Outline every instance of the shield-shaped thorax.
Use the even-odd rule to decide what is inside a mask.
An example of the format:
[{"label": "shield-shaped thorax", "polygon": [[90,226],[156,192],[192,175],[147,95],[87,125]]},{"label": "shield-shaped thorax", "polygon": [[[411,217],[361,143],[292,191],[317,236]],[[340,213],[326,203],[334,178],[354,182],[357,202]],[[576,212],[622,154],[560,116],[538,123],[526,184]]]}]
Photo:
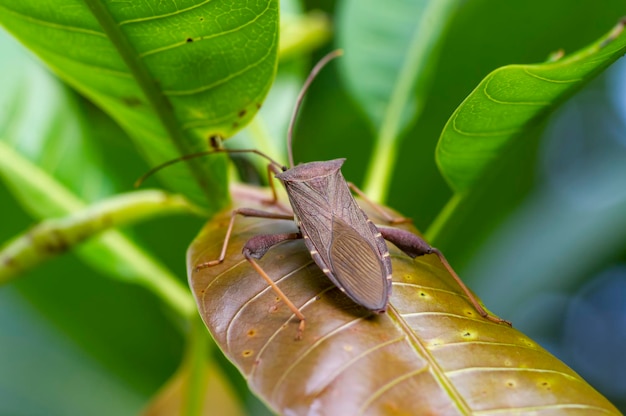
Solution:
[{"label": "shield-shaped thorax", "polygon": [[302,164],[276,175],[284,184],[298,224],[313,258],[318,265],[336,285],[356,302],[369,309],[380,312],[385,311],[391,289],[391,265],[386,244],[375,226],[360,208],[353,197],[340,169],[346,159],[335,160]]}]

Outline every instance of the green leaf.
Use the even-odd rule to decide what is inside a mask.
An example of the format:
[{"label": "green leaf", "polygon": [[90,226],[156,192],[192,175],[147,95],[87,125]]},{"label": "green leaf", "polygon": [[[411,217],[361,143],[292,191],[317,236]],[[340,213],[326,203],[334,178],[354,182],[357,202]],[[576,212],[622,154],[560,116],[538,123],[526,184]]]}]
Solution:
[{"label": "green leaf", "polygon": [[437,159],[441,172],[456,193],[463,193],[476,186],[481,178],[502,154],[527,132],[538,125],[565,100],[626,52],[626,34],[622,33],[624,24],[622,22],[609,33],[589,46],[565,58],[556,61],[530,65],[510,65],[495,70],[486,77],[455,111],[444,128],[437,147]]},{"label": "green leaf", "polygon": [[421,113],[433,70],[437,62],[438,47],[449,20],[459,3],[457,0],[444,0],[432,1],[422,0],[381,2],[374,0],[344,0],[341,4],[338,28],[339,45],[346,50],[345,57],[339,64],[343,70],[343,78],[348,90],[364,110],[377,134],[376,144],[365,181],[365,191],[376,200],[384,200],[394,167],[400,140],[404,131]]},{"label": "green leaf", "polygon": [[[497,410],[515,413],[541,409],[554,412],[582,409],[588,414],[620,414],[613,406],[573,371],[519,331],[481,318],[435,256],[426,256],[413,260],[393,247],[394,287],[387,314],[372,316],[371,312],[357,306],[334,286],[312,260],[302,241],[291,241],[272,248],[258,263],[307,318],[302,340],[294,340],[299,322],[240,253],[245,242],[254,235],[296,231],[296,224],[285,221],[241,219],[236,222],[225,261],[220,265],[194,272],[195,265],[218,258],[230,213],[225,210],[203,229],[188,251],[189,279],[202,317],[219,345],[248,380],[251,387],[280,414],[299,414],[311,409],[324,409],[327,414],[475,414]],[[374,221],[382,219],[372,215]]]},{"label": "green leaf", "polygon": [[[44,2],[32,0],[17,3],[7,0],[0,0],[0,23],[49,64],[63,79],[108,112],[128,133],[153,165],[181,154],[191,153],[206,147],[206,137],[217,134],[228,138],[253,117],[270,87],[276,67],[278,40],[278,0],[232,2],[223,0],[174,2],[143,2],[139,3],[61,0]],[[225,164],[224,158],[209,158],[188,164],[207,199],[203,203],[213,210],[223,204],[227,194]],[[201,194],[199,188],[190,181],[187,169],[179,165],[163,175],[174,188],[197,200]]]},{"label": "green leaf", "polygon": [[[69,216],[86,208],[86,198],[95,199],[111,193],[113,186],[106,171],[101,168],[97,147],[92,139],[94,134],[84,113],[79,110],[74,94],[25,56],[5,37],[0,37],[0,46],[8,59],[2,70],[0,101],[12,109],[10,116],[0,120],[0,160],[0,177],[25,209],[35,218],[42,219]],[[114,279],[140,284],[149,289],[172,307],[180,316],[187,317],[193,313],[193,303],[187,291],[165,266],[150,256],[134,242],[118,231],[111,231],[77,248],[76,253],[91,266]],[[21,248],[29,249],[34,247],[28,245]]]}]

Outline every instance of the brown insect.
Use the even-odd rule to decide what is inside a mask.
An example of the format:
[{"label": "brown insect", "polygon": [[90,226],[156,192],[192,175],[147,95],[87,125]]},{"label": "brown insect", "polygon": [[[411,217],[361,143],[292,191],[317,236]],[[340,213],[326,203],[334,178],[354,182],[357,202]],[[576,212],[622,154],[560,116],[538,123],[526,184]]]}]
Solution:
[{"label": "brown insect", "polygon": [[[411,221],[405,218],[395,218],[373,203],[355,186],[344,179],[341,169],[345,159],[310,162],[294,166],[292,151],[292,132],[297,113],[306,91],[317,74],[328,61],[340,55],[342,51],[335,51],[325,56],[313,69],[302,88],[295,107],[288,132],[288,146],[289,168],[281,165],[260,151],[253,149],[232,150],[216,148],[212,151],[185,156],[176,161],[218,152],[235,153],[254,153],[269,160],[268,171],[283,183],[294,214],[285,214],[248,208],[240,208],[233,211],[219,258],[196,266],[195,271],[222,263],[226,256],[226,251],[236,216],[241,216],[295,221],[300,231],[292,233],[253,236],[243,247],[243,256],[267,282],[300,321],[298,339],[304,329],[305,317],[256,262],[273,246],[288,240],[303,239],[314,261],[335,285],[356,303],[376,313],[386,312],[392,288],[392,266],[389,253],[385,240],[390,241],[411,258],[428,254],[435,254],[457,282],[481,316],[497,323],[511,324],[507,321],[489,314],[480,304],[454,271],[440,251],[427,244],[421,237],[402,229],[374,225],[352,196],[351,189],[367,202],[391,224]],[[270,177],[274,205],[278,201],[275,188]],[[145,177],[175,161],[171,161],[152,170]],[[212,139],[212,146],[217,147],[217,140]]]}]

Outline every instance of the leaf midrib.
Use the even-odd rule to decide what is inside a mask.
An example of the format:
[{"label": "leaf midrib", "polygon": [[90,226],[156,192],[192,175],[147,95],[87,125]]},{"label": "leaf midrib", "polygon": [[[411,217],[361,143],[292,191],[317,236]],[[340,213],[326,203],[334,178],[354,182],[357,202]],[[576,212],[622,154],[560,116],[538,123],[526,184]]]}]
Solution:
[{"label": "leaf midrib", "polygon": [[442,387],[443,387],[451,401],[456,404],[461,414],[468,415],[472,414],[471,409],[463,397],[449,379],[441,367],[411,327],[407,323],[395,307],[390,303],[387,312],[391,320],[395,322],[397,326],[406,336],[407,342],[411,345],[418,355],[426,360],[429,367],[428,371],[432,373]]},{"label": "leaf midrib", "polygon": [[[86,4],[125,63],[150,104],[151,104],[157,116],[168,135],[181,154],[188,154],[194,152],[188,143],[192,143],[184,133],[175,117],[170,103],[154,81],[145,64],[141,61],[140,57],[106,7],[102,4],[101,0],[85,0]],[[210,198],[210,192],[207,185],[206,178],[200,161],[192,159],[188,161],[190,169],[202,191]]]}]

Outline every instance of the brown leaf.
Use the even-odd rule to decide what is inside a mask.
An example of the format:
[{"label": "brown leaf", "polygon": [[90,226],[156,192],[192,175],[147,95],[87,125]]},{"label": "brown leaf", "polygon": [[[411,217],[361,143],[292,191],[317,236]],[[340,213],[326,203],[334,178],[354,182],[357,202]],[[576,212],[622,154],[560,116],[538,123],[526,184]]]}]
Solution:
[{"label": "brown leaf", "polygon": [[[218,408],[220,416],[240,416],[244,414],[236,397],[232,391],[225,377],[213,363],[204,363],[207,381],[202,398],[202,409],[200,415],[205,416],[215,415]],[[189,393],[190,371],[189,367],[183,367],[176,372],[153,398],[142,412],[142,416],[172,416],[186,414],[184,410],[186,397]]]},{"label": "brown leaf", "polygon": [[[244,243],[252,236],[297,231],[291,221],[238,218],[223,264],[195,272],[195,265],[218,258],[231,211],[224,211],[207,224],[188,250],[189,280],[203,320],[224,352],[247,378],[251,388],[280,414],[351,415],[375,415],[536,414],[545,415],[566,414],[620,414],[610,403],[568,367],[519,331],[481,318],[434,255],[412,260],[389,244],[393,260],[393,290],[388,313],[376,316],[354,303],[333,285],[312,260],[302,241],[289,241],[269,250],[259,263],[307,318],[302,340],[295,340],[298,320],[240,254]],[[268,210],[258,204],[249,203],[244,206]]]}]

